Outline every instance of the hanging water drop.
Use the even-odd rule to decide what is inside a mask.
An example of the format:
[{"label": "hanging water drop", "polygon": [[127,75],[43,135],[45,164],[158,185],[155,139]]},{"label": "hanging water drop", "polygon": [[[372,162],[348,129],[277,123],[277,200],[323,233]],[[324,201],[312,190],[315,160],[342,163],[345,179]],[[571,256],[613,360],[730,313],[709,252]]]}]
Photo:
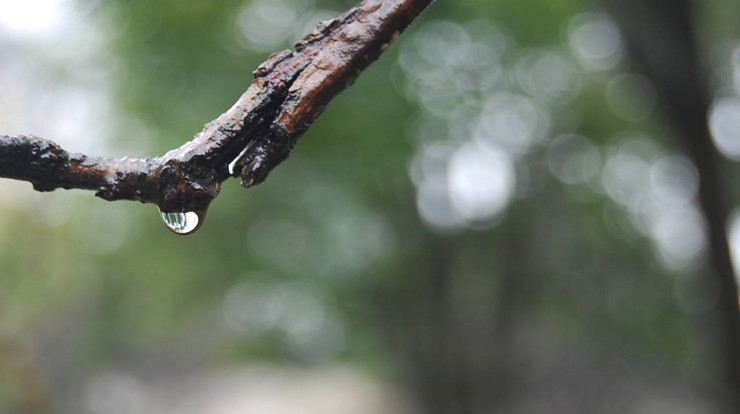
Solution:
[{"label": "hanging water drop", "polygon": [[160,212],[162,219],[167,228],[173,232],[180,235],[186,235],[195,231],[198,227],[201,220],[201,216],[195,212],[191,211],[183,212]]}]

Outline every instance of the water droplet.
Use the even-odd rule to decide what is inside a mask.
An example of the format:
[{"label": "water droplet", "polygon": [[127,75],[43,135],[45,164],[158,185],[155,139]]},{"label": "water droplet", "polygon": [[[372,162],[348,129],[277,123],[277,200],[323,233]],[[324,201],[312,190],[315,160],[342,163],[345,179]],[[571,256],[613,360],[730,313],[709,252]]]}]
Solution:
[{"label": "water droplet", "polygon": [[186,212],[160,212],[163,221],[167,228],[176,234],[185,235],[192,233],[198,228],[201,220],[201,216],[195,212],[191,211]]}]

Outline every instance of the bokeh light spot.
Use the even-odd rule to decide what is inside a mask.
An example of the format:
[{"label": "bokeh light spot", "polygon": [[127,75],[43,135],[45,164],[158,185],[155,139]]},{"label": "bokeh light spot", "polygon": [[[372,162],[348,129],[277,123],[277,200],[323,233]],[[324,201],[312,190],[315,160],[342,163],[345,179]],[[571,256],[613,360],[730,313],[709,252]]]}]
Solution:
[{"label": "bokeh light spot", "polygon": [[710,110],[709,123],[713,138],[715,144],[722,154],[731,159],[736,160],[740,160],[740,98],[734,97],[722,98],[715,101]]},{"label": "bokeh light spot", "polygon": [[584,13],[575,16],[571,21],[569,29],[569,43],[572,50],[584,67],[594,70],[606,70],[614,68],[622,59],[624,54],[620,31],[614,23],[607,15],[600,13]]}]

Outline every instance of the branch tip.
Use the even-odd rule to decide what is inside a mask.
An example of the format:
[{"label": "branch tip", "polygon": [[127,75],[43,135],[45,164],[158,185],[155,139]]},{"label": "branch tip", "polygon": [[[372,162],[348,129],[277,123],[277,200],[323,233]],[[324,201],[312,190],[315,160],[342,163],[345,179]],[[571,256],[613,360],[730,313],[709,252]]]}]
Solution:
[{"label": "branch tip", "polygon": [[[96,196],[110,201],[125,199],[156,204],[164,214],[197,212],[201,224],[209,204],[219,194],[221,182],[230,177],[240,176],[242,185],[248,188],[261,183],[277,165],[286,159],[297,141],[335,96],[354,82],[357,76],[384,51],[432,0],[365,0],[336,18],[322,22],[291,49],[274,53],[253,72],[254,80],[249,88],[229,110],[208,124],[190,141],[162,156],[139,159],[126,158],[114,159],[69,153],[53,142],[32,136],[0,136],[0,177],[29,181],[37,191],[51,191],[58,188],[73,188],[93,190]],[[169,216],[175,223],[181,216]]]}]

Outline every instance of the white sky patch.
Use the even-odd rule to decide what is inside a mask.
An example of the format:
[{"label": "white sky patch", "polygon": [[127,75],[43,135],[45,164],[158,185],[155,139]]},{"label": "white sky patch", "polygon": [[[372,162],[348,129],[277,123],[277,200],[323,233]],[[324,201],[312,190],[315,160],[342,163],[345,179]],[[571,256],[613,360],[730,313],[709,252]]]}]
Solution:
[{"label": "white sky patch", "polygon": [[109,24],[104,19],[95,16],[74,0],[0,0],[0,47],[5,53],[0,72],[0,126],[5,134],[31,134],[54,140],[70,151],[102,154],[111,132],[107,126],[114,122],[112,115],[114,111],[113,83],[120,68],[109,47],[105,29]]},{"label": "white sky patch", "polygon": [[66,9],[68,8],[68,0],[0,0],[0,29],[4,34],[13,37],[44,37],[52,35],[59,27]]},{"label": "white sky patch", "polygon": [[[110,44],[111,25],[102,14],[91,13],[91,9],[86,2],[71,0],[0,0],[0,50],[3,54],[0,75],[0,132],[11,135],[22,134],[34,135],[53,140],[69,151],[97,155],[110,154],[109,144],[116,132],[112,125],[135,125],[117,110],[115,83],[122,69]],[[7,209],[25,210],[36,217],[42,217],[49,227],[58,227],[73,218],[82,205],[78,203],[80,193],[63,193],[41,194],[34,192],[29,184],[3,180],[0,184],[0,214]],[[110,221],[107,213],[99,217],[91,216],[93,220],[116,224],[111,232],[99,237],[91,248],[99,253],[108,253],[119,247],[127,235],[126,222],[112,205],[105,210],[117,217],[117,224]],[[147,129],[140,127],[127,129],[138,132],[126,144],[139,140],[138,136],[147,136]],[[90,239],[85,226],[78,236],[83,240]]]}]

